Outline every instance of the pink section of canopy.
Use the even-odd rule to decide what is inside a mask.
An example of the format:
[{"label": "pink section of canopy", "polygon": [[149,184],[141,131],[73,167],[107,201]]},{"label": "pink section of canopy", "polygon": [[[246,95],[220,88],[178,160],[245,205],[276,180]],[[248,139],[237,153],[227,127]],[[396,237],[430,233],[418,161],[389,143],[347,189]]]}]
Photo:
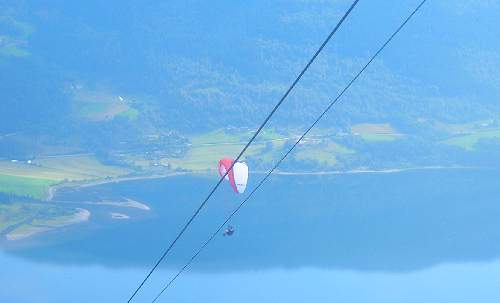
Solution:
[{"label": "pink section of canopy", "polygon": [[[220,160],[219,159],[218,169],[219,175],[222,177],[231,167],[234,161],[233,159],[226,157]],[[239,193],[235,182],[233,169],[226,176],[225,180],[229,180],[229,182],[231,186],[236,193]]]}]

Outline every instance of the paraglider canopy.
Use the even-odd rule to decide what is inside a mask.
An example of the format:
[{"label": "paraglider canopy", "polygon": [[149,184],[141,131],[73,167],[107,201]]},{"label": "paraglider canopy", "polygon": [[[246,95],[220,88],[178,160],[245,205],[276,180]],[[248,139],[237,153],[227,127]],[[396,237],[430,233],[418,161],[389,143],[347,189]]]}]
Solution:
[{"label": "paraglider canopy", "polygon": [[231,164],[233,167],[226,176],[224,180],[228,180],[231,186],[236,193],[242,193],[245,191],[248,179],[248,165],[244,162],[237,162],[233,164],[234,160],[226,157],[220,160],[219,159],[218,170],[220,176],[225,175],[227,171],[231,168]]}]

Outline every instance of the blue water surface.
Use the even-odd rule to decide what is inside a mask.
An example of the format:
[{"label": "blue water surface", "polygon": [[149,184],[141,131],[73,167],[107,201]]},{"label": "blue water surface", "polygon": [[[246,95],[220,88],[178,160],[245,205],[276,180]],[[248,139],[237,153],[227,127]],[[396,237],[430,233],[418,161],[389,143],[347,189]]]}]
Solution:
[{"label": "blue water surface", "polygon": [[[260,190],[231,222],[237,230],[231,238],[219,235],[162,298],[160,302],[487,302],[499,302],[500,293],[500,172],[489,170],[422,170],[392,173],[364,173],[360,174],[276,176]],[[90,188],[60,192],[56,199],[78,202],[93,213],[89,222],[16,243],[2,243],[0,286],[0,302],[124,302],[199,203],[214,182],[211,177],[180,176],[170,178],[109,184]],[[135,302],[150,302],[155,295],[244,197],[235,195],[229,187],[223,187],[216,194],[172,252],[139,294]],[[150,211],[129,208],[83,204],[84,201],[115,200],[128,198],[143,202],[151,207]],[[109,212],[125,213],[132,218],[126,220],[114,220],[109,217]],[[252,173],[249,188],[253,187],[262,175]]]}]

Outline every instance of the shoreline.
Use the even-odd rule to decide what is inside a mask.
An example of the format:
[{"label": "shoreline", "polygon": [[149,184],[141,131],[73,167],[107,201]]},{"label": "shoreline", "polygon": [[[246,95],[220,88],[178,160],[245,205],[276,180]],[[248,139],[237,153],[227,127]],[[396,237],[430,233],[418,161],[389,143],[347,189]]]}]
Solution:
[{"label": "shoreline", "polygon": [[106,184],[115,183],[120,183],[129,181],[144,180],[153,179],[157,179],[176,176],[181,175],[191,174],[191,172],[174,172],[169,174],[137,176],[122,177],[105,179],[101,179],[90,181],[66,182],[60,183],[55,185],[49,186],[47,197],[43,200],[48,202],[52,202],[56,195],[58,190],[65,188],[84,188],[97,186]]},{"label": "shoreline", "polygon": [[77,205],[84,205],[111,206],[118,207],[133,208],[148,211],[152,208],[147,205],[138,201],[127,198],[125,198],[122,200],[113,201],[115,200],[90,201],[72,201],[56,200],[46,201],[46,203],[62,204]]},{"label": "shoreline", "polygon": [[[208,170],[203,171],[179,172],[174,172],[167,174],[162,174],[138,176],[111,178],[113,179],[104,179],[85,182],[68,182],[55,185],[49,187],[48,195],[45,201],[52,202],[58,202],[53,200],[59,189],[66,188],[75,188],[79,189],[92,187],[106,184],[153,179],[158,179],[186,175],[195,175],[206,176],[212,171]],[[276,171],[272,174],[286,176],[332,175],[355,174],[374,174],[378,173],[382,174],[393,173],[399,173],[408,171],[429,170],[445,170],[474,169],[481,169],[481,167],[467,166],[417,166],[419,167],[396,168],[374,169],[363,169],[341,170],[316,171],[308,172]],[[267,171],[250,171],[250,173],[257,174],[267,174]]]},{"label": "shoreline", "polygon": [[[480,169],[480,167],[464,166],[423,166],[419,167],[397,168],[377,169],[357,169],[341,171],[340,170],[336,171],[332,170],[332,171],[303,172],[295,172],[277,171],[272,174],[279,175],[305,175],[332,175],[355,174],[374,174],[378,173],[382,174],[393,173],[397,173],[410,171],[427,170],[447,170],[470,169]],[[267,172],[257,171],[253,173],[266,174]]]},{"label": "shoreline", "polygon": [[49,222],[34,223],[33,220],[28,223],[21,225],[17,228],[8,233],[4,236],[7,241],[17,241],[22,240],[50,231],[57,230],[64,227],[81,223],[88,221],[91,215],[90,211],[86,209],[80,208],[76,208],[74,213],[70,216],[63,216],[50,219],[53,220],[61,220],[60,222],[48,221]]}]

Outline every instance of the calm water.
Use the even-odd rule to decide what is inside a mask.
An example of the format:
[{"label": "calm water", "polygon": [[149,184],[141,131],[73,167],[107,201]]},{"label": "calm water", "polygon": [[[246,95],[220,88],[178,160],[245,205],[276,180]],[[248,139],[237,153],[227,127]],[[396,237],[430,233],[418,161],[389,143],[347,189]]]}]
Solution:
[{"label": "calm water", "polygon": [[[288,176],[274,177],[231,222],[237,232],[230,238],[219,236],[160,301],[191,302],[383,302],[500,302],[500,170],[442,170],[379,174],[361,174],[326,176]],[[181,176],[173,178],[115,184],[59,193],[59,200],[83,201],[101,199],[131,198],[148,204],[152,211],[106,206],[82,206],[92,211],[91,222],[20,243],[2,243],[0,285],[0,302],[124,302],[215,181],[206,177]],[[215,195],[188,232],[139,296],[137,302],[150,302],[155,293],[224,219],[242,198],[226,186]],[[132,217],[128,220],[111,220],[109,212],[125,213]],[[255,183],[262,175],[252,175],[251,180]]]}]

